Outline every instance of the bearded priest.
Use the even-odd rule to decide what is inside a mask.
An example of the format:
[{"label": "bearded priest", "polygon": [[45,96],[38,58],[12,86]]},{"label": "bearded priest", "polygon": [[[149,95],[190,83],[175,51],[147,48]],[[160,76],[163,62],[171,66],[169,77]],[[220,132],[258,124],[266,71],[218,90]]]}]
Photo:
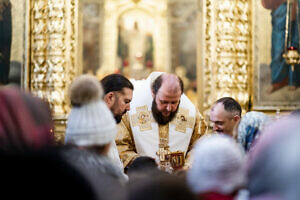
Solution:
[{"label": "bearded priest", "polygon": [[116,140],[120,156],[123,162],[125,169],[135,159],[140,156],[146,156],[154,158],[157,162],[160,168],[165,171],[172,172],[189,167],[190,153],[192,146],[196,140],[206,133],[207,127],[203,118],[197,109],[183,92],[184,88],[182,80],[177,75],[159,72],[153,72],[146,80],[132,81],[135,88],[132,100],[130,104],[131,108],[123,117],[122,121],[119,125],[119,131]]}]

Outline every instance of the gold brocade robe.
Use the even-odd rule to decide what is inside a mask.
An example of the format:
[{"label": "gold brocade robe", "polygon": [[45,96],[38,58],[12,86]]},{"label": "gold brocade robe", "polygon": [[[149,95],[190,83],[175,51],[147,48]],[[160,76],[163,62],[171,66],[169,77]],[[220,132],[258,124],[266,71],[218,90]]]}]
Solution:
[{"label": "gold brocade robe", "polygon": [[[116,138],[116,142],[120,157],[125,167],[134,159],[139,156],[137,152],[135,143],[131,127],[129,122],[129,118],[128,114],[124,115],[122,120],[119,124],[119,130]],[[192,147],[196,140],[200,138],[202,136],[207,133],[207,127],[205,122],[203,118],[197,110],[196,115],[195,123],[191,138],[190,139],[187,152],[185,159],[185,164],[184,168],[188,168],[190,163],[191,151]],[[169,129],[165,127],[170,125],[168,124],[165,126],[159,126],[159,135],[160,139],[168,137],[169,133]],[[155,148],[159,148],[157,147],[152,147]]]},{"label": "gold brocade robe", "polygon": [[125,168],[136,156],[146,156],[151,157],[161,162],[164,155],[175,153],[179,153],[185,159],[186,167],[189,163],[190,151],[194,142],[201,136],[206,133],[206,125],[202,116],[185,94],[182,94],[180,98],[180,103],[178,107],[178,111],[173,119],[166,125],[159,125],[154,119],[151,109],[153,99],[151,89],[152,82],[162,73],[158,72],[152,72],[146,80],[133,81],[134,87],[133,96],[130,105],[131,109],[124,115],[120,124],[119,125],[119,131],[116,138],[116,142],[120,156]]}]

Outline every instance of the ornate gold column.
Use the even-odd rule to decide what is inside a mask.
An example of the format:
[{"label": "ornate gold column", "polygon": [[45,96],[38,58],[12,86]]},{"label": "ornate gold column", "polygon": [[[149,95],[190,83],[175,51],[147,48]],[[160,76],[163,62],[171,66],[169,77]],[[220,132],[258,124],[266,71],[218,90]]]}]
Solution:
[{"label": "ornate gold column", "polygon": [[76,21],[77,17],[76,6],[77,1],[73,0],[63,1],[65,0],[30,0],[30,7],[30,56],[29,67],[30,65],[29,87],[33,94],[48,101],[53,112],[53,115],[56,127],[56,139],[61,141],[64,132],[66,115],[69,111],[69,105],[67,101],[67,89],[69,85],[76,73],[75,67],[77,62],[75,58],[76,52],[76,45],[75,45],[77,34]]},{"label": "ornate gold column", "polygon": [[251,59],[251,0],[204,0],[199,2],[199,30],[200,36],[198,42],[198,46],[200,50],[198,56],[198,77],[204,77],[198,81],[199,91],[198,89],[199,100],[200,110],[207,114],[212,104],[219,98],[226,96],[230,96],[236,99],[242,105],[243,109],[247,108],[249,100],[250,84],[251,77],[250,70],[252,66]]}]

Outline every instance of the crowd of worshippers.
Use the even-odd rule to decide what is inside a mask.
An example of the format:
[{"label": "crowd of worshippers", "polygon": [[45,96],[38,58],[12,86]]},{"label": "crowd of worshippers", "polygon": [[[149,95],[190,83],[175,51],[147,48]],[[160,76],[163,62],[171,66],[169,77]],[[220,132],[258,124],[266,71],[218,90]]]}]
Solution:
[{"label": "crowd of worshippers", "polygon": [[91,75],[79,75],[69,86],[69,98],[71,110],[67,118],[64,145],[59,145],[55,140],[55,131],[50,107],[48,103],[12,85],[0,86],[0,149],[1,199],[86,199],[109,200],[247,200],[300,200],[300,155],[300,117],[299,110],[277,117],[254,111],[248,112],[242,116],[241,105],[232,97],[224,97],[215,101],[211,108],[209,120],[205,120],[198,110],[184,93],[184,86],[182,80],[174,74],[153,72],[146,80],[130,80],[119,74],[111,74],[100,80]]}]

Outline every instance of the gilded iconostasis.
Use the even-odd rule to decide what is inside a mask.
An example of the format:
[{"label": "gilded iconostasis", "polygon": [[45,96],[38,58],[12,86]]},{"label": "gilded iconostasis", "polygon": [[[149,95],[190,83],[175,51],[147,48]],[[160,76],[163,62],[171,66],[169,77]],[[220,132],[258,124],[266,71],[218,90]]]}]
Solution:
[{"label": "gilded iconostasis", "polygon": [[[23,88],[31,91],[36,95],[49,101],[57,124],[63,125],[70,108],[67,99],[67,91],[69,83],[78,75],[84,73],[95,74],[99,79],[110,73],[121,73],[130,78],[137,79],[144,79],[153,71],[163,71],[176,73],[183,79],[185,86],[185,92],[205,116],[208,112],[210,107],[215,100],[224,96],[231,96],[237,99],[245,110],[262,110],[268,112],[272,112],[280,110],[291,110],[300,107],[300,100],[299,51],[299,0],[292,4],[283,0],[276,8],[280,6],[281,12],[274,16],[274,4],[270,1],[241,0],[237,1],[231,0],[67,0],[31,0],[27,1],[11,0],[0,0],[0,25],[8,18],[3,15],[5,10],[11,12],[12,29],[10,33],[0,30],[0,34],[11,34],[10,75],[10,81],[18,84]],[[295,62],[293,68],[283,55],[291,55],[287,53],[293,53]],[[280,39],[272,40],[272,35],[277,34]],[[7,10],[6,4],[11,4],[11,10]],[[271,20],[278,23],[272,27]],[[282,31],[288,35],[282,35]]]}]

